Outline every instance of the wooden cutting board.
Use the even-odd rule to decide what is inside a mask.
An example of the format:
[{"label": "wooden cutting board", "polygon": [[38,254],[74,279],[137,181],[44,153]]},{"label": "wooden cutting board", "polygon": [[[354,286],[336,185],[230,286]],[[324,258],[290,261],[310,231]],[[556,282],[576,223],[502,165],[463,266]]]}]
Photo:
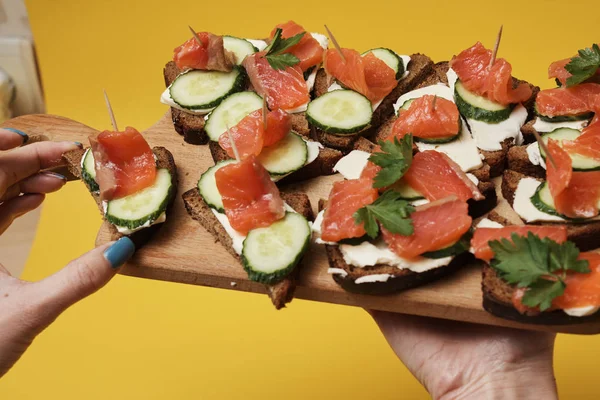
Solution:
[{"label": "wooden cutting board", "polygon": [[[207,146],[188,145],[173,129],[169,112],[153,126],[143,133],[151,146],[164,146],[172,152],[177,163],[180,184],[176,201],[167,221],[156,237],[132,258],[120,273],[131,276],[265,294],[264,285],[249,281],[240,264],[195,221],[189,218],[180,195],[196,185],[201,173],[214,164]],[[464,267],[457,273],[437,282],[393,295],[383,296],[371,296],[348,293],[341,289],[327,273],[328,263],[323,246],[313,244],[303,262],[295,297],[310,300],[461,321],[526,329],[585,334],[600,334],[600,322],[573,325],[553,326],[526,325],[494,317],[483,310],[482,301],[480,264],[476,263]],[[61,117],[49,115],[29,115],[7,121],[2,126],[20,129],[36,139],[78,141],[88,145],[87,137],[98,131],[80,123]],[[314,208],[320,198],[326,198],[334,181],[341,180],[340,176],[319,177],[294,187],[308,193]],[[521,222],[503,199],[496,210],[516,223]],[[104,243],[110,240],[106,223],[98,233],[96,244]],[[264,307],[272,307],[269,298],[264,295]]]}]

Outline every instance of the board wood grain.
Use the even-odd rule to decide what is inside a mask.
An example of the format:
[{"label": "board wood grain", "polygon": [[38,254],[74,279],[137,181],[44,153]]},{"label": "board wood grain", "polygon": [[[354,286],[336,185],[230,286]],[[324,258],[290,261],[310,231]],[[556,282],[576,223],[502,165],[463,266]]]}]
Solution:
[{"label": "board wood grain", "polygon": [[[240,264],[195,221],[189,218],[180,195],[196,185],[201,173],[214,164],[207,146],[188,145],[173,129],[169,112],[154,125],[143,133],[151,146],[164,146],[172,152],[178,167],[179,189],[175,204],[166,223],[152,241],[136,254],[122,270],[122,274],[144,278],[259,293],[265,293],[265,286],[248,280]],[[522,324],[494,317],[482,309],[481,266],[478,262],[466,266],[456,273],[441,281],[393,295],[383,296],[371,296],[348,293],[341,289],[327,273],[328,263],[323,246],[313,243],[301,266],[299,282],[295,297],[309,300],[468,322],[525,329],[585,334],[600,334],[600,322],[558,326],[542,326]],[[6,121],[2,126],[16,128],[28,133],[34,140],[68,140],[88,143],[87,137],[97,130],[66,118],[49,115],[29,115]],[[326,198],[334,181],[341,180],[341,176],[328,176],[293,185],[293,188],[304,191],[308,194],[315,208],[319,198]],[[502,199],[496,210],[516,223],[521,222]],[[110,240],[106,224],[99,231],[96,243],[101,244]],[[265,295],[264,307],[272,307],[269,299]]]}]

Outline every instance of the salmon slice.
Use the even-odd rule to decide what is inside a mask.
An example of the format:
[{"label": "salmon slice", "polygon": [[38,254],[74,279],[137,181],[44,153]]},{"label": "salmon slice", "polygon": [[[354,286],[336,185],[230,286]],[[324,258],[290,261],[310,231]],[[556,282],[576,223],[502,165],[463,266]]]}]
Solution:
[{"label": "salmon slice", "polygon": [[310,99],[307,85],[304,79],[302,71],[298,65],[281,70],[276,70],[271,67],[265,57],[266,52],[260,52],[247,56],[244,60],[242,64],[246,70],[252,85],[258,94],[265,98],[270,109],[274,110],[279,108],[286,111],[290,111],[299,107],[306,105]]},{"label": "salmon slice", "polygon": [[403,178],[408,185],[425,196],[425,198],[431,201],[439,200],[455,194],[460,201],[465,201],[469,199],[482,200],[484,197],[475,185],[454,161],[449,158],[446,154],[432,150],[427,150],[414,155],[411,166],[405,174]]},{"label": "salmon slice", "polygon": [[[553,78],[558,80],[562,86],[566,86],[568,77],[569,78],[573,75],[565,69],[566,65],[571,62],[572,58],[568,58],[553,62],[548,69],[548,76],[551,80]],[[585,82],[590,82],[592,81],[600,83],[600,69],[596,72],[595,76]]]},{"label": "salmon slice", "polygon": [[387,140],[393,139],[393,136],[400,138],[409,133],[412,133],[414,137],[434,139],[437,138],[446,138],[458,135],[460,127],[460,116],[457,107],[452,101],[431,95],[426,95],[412,101],[408,110],[401,111],[392,128],[392,132],[390,136]]},{"label": "salmon slice", "polygon": [[476,258],[489,262],[495,256],[489,245],[489,241],[505,239],[511,241],[511,235],[515,233],[520,236],[526,236],[530,232],[541,238],[548,238],[560,243],[567,241],[567,233],[566,226],[536,226],[530,225],[518,226],[514,225],[501,228],[477,228],[471,241],[471,246],[474,250],[474,254]]},{"label": "salmon slice", "polygon": [[600,188],[598,185],[600,178],[600,171],[578,172],[573,172],[571,159],[567,152],[559,146],[555,140],[550,139],[547,145],[549,153],[554,161],[547,164],[547,179],[550,191],[555,203],[556,210],[560,213],[571,218],[591,218],[598,215],[598,202],[600,199]]},{"label": "salmon slice", "polygon": [[128,127],[122,132],[105,131],[95,136],[90,136],[89,138],[95,162],[96,180],[100,189],[100,196],[103,201],[108,201],[130,195],[154,184],[156,177],[156,164],[152,150],[142,135],[135,128]]},{"label": "salmon slice", "polygon": [[278,189],[263,166],[252,155],[246,159],[237,163],[230,164],[217,170],[215,177],[218,190],[222,197],[225,212],[230,224],[234,229],[242,234],[246,234],[252,229],[269,226],[274,222],[284,217],[285,213],[284,204]]},{"label": "salmon slice", "polygon": [[520,83],[513,88],[512,65],[502,58],[497,58],[491,68],[489,66],[492,56],[492,51],[487,49],[478,41],[474,46],[465,50],[458,55],[453,57],[450,63],[451,68],[454,70],[465,87],[470,91],[485,97],[500,104],[505,105],[523,102],[529,99],[532,95],[532,89],[525,83]]},{"label": "salmon slice", "polygon": [[343,239],[362,237],[366,234],[363,223],[356,224],[352,215],[361,208],[372,203],[377,199],[379,195],[377,190],[372,188],[370,179],[362,179],[347,180],[334,183],[333,187],[330,193],[327,207],[324,214],[321,229],[321,239],[330,242],[337,242]]},{"label": "salmon slice", "polygon": [[384,240],[388,245],[398,256],[409,259],[414,258],[426,252],[442,249],[456,242],[470,229],[472,220],[468,213],[468,204],[454,197],[450,197],[424,206],[411,214],[414,231],[412,235],[406,236],[391,233],[383,227],[381,227]]},{"label": "salmon slice", "polygon": [[262,110],[256,110],[245,117],[236,125],[229,130],[229,133],[225,132],[219,137],[219,144],[227,153],[229,157],[234,158],[236,156],[231,145],[232,138],[237,148],[239,158],[243,160],[251,155],[258,156],[264,147],[274,145],[286,135],[291,129],[291,117],[284,111],[279,109],[274,111],[268,111],[267,116],[267,129],[265,130]]},{"label": "salmon slice", "polygon": [[600,161],[600,122],[596,122],[591,124],[583,130],[581,135],[572,141],[567,140],[563,140],[562,146],[567,152],[572,154],[575,153]]},{"label": "salmon slice", "polygon": [[300,41],[295,45],[289,48],[285,53],[289,53],[295,55],[300,60],[299,67],[304,71],[305,71],[320,64],[323,59],[324,49],[316,39],[300,25],[291,20],[285,23],[277,25],[275,29],[271,32],[270,38],[273,39],[277,28],[283,29],[282,30],[281,38],[289,38],[304,32],[304,35]]},{"label": "salmon slice", "polygon": [[600,254],[595,252],[582,252],[577,259],[589,261],[590,273],[584,273],[568,272],[565,282],[566,286],[564,293],[553,300],[553,307],[563,309],[590,306],[596,306],[600,305]]},{"label": "salmon slice", "polygon": [[193,37],[181,45],[174,49],[174,53],[173,60],[179,69],[183,70],[190,69],[212,70],[228,72],[232,70],[234,63],[234,58],[233,54],[224,48],[222,36],[218,36],[207,32],[199,32],[197,33],[202,45]]},{"label": "salmon slice", "polygon": [[594,83],[583,83],[567,88],[565,87],[543,90],[539,92],[536,98],[536,107],[538,112],[547,117],[576,115],[584,113],[598,110],[600,106],[600,84]]},{"label": "salmon slice", "polygon": [[397,86],[397,82],[394,70],[370,52],[363,57],[356,50],[348,49],[341,49],[345,60],[343,59],[338,51],[334,49],[330,49],[325,52],[324,63],[324,67],[327,73],[332,76],[346,87],[364,95],[374,104],[378,102],[384,98]]}]

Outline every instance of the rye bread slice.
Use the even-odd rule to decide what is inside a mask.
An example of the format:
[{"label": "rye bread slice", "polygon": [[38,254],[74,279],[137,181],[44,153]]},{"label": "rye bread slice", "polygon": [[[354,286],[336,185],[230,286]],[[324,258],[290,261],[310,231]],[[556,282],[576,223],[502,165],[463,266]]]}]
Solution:
[{"label": "rye bread slice", "polygon": [[[186,191],[182,196],[186,209],[192,218],[200,223],[227,251],[239,261],[241,262],[240,256],[233,250],[232,240],[223,227],[203,200],[197,188]],[[291,274],[278,283],[270,285],[265,285],[272,302],[276,309],[280,309],[293,299],[294,289],[295,291],[297,273],[302,265],[298,265]],[[307,220],[312,221],[314,218],[309,198],[306,194],[297,192],[281,192],[281,196],[285,202],[289,205],[297,212],[303,215]]]},{"label": "rye bread slice", "polygon": [[[568,240],[574,242],[581,251],[589,251],[600,247],[600,220],[583,223],[558,223],[546,222],[540,223],[536,222],[528,223],[534,225],[548,226],[565,225],[567,228],[567,234]],[[514,197],[519,181],[527,176],[511,170],[506,170],[503,174],[501,189],[503,196],[512,207],[514,202]]]},{"label": "rye bread slice", "polygon": [[[177,170],[173,156],[165,147],[153,147],[153,151],[157,159],[156,163],[158,168],[165,168],[169,170],[173,184],[173,188],[169,202],[166,210],[167,218],[176,196],[178,184]],[[109,225],[110,235],[111,240],[117,240],[124,236],[128,236],[134,243],[137,250],[143,247],[162,226],[164,224],[160,223],[140,230],[128,235],[120,234],[114,225]],[[81,180],[81,161],[86,149],[78,149],[66,153],[62,155],[62,159],[66,162],[67,167],[72,175]],[[101,214],[104,218],[104,212],[100,198],[99,193],[90,191],[90,193],[96,202]]]},{"label": "rye bread slice", "polygon": [[[485,198],[485,199],[478,201],[472,199],[468,200],[469,209],[469,213],[473,218],[477,218],[492,210],[497,204],[497,196],[494,183],[490,181],[490,166],[484,163],[482,167],[476,170],[470,172],[478,179],[478,188]],[[371,153],[375,151],[376,145],[365,138],[359,138],[354,145],[354,150],[359,150]],[[416,152],[416,147],[413,147],[413,151]]]},{"label": "rye bread slice", "polygon": [[537,178],[544,179],[546,175],[546,170],[541,166],[532,164],[527,153],[527,144],[522,146],[514,146],[509,149],[507,156],[507,169],[529,176]]},{"label": "rye bread slice", "polygon": [[[343,156],[341,152],[337,150],[324,147],[319,150],[319,155],[314,161],[289,175],[277,182],[279,184],[283,184],[294,183],[325,175],[331,175],[334,173],[333,168],[335,165]],[[212,157],[215,163],[221,161],[230,159],[226,152],[220,147],[219,143],[211,141],[209,144],[209,148]]]},{"label": "rye bread slice", "polygon": [[[362,136],[371,137],[379,128],[379,126],[389,119],[394,114],[393,105],[401,95],[413,89],[432,72],[433,62],[428,56],[421,54],[413,54],[407,68],[408,74],[405,78],[401,79],[396,87],[382,102],[376,110],[374,111],[370,127],[358,133],[349,135],[338,135],[327,133],[316,127],[313,127],[313,137],[327,147],[338,149],[346,153],[352,150],[356,141]],[[318,71],[315,83],[315,96],[318,97],[326,93],[333,80],[323,69]]]},{"label": "rye bread slice", "polygon": [[[455,257],[448,265],[435,268],[431,270],[419,273],[406,269],[400,269],[396,267],[382,264],[361,268],[355,267],[346,263],[340,250],[337,245],[325,245],[326,252],[330,268],[341,269],[346,274],[332,274],[334,281],[348,292],[373,295],[384,295],[391,294],[425,284],[443,277],[455,271],[459,268],[473,259],[472,255],[467,252]],[[388,274],[392,276],[385,282],[376,282],[356,283],[356,279],[367,276],[379,274]],[[326,202],[325,200],[319,200],[319,211],[324,209]]]}]

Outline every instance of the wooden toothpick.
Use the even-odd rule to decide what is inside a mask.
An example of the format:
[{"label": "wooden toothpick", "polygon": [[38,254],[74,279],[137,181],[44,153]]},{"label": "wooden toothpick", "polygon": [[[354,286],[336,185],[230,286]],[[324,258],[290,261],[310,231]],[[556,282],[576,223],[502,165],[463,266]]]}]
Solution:
[{"label": "wooden toothpick", "polygon": [[263,97],[262,111],[263,123],[264,129],[266,132],[267,128],[267,118],[268,108],[267,106],[266,97]]},{"label": "wooden toothpick", "polygon": [[201,40],[194,29],[189,25],[188,26],[188,27],[192,34],[195,39],[200,46],[203,46],[203,44]]},{"label": "wooden toothpick", "polygon": [[240,162],[240,158],[238,150],[236,145],[231,134],[230,130],[228,125],[226,123],[226,130],[234,155],[237,162]]},{"label": "wooden toothpick", "polygon": [[435,108],[437,100],[437,95],[434,95],[434,97],[432,101],[432,111],[435,111]]},{"label": "wooden toothpick", "polygon": [[502,24],[498,33],[496,43],[493,51],[491,60],[490,61],[489,68],[493,67],[492,66],[495,62],[502,35],[503,30],[503,26]]},{"label": "wooden toothpick", "polygon": [[546,155],[547,157],[550,161],[552,165],[555,169],[557,168],[556,164],[546,145],[539,134],[534,128],[533,130],[532,130],[540,148]]},{"label": "wooden toothpick", "polygon": [[105,101],[113,129],[116,132],[118,132],[118,129],[116,120],[113,112],[112,107],[107,94],[106,90],[103,89],[103,90]]},{"label": "wooden toothpick", "polygon": [[341,48],[334,36],[327,26],[328,25],[324,25],[325,28],[336,49],[340,55],[345,64],[346,61],[345,56],[344,56]]}]

